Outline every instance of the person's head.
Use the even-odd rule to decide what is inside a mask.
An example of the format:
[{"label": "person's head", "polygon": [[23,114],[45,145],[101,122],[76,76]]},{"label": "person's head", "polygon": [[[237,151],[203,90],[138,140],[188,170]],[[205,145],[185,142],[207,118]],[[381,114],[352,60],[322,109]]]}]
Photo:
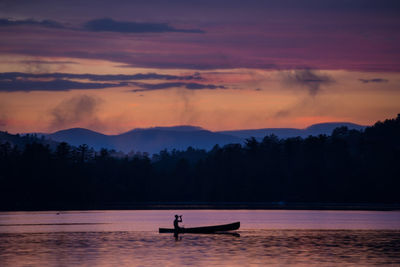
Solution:
[{"label": "person's head", "polygon": [[176,215],[175,214],[175,218],[178,218],[180,216]]}]

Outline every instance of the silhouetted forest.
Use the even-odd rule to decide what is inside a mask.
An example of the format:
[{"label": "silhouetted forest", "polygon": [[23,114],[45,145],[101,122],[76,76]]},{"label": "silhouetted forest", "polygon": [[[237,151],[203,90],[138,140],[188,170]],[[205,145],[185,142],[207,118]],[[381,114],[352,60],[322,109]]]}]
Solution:
[{"label": "silhouetted forest", "polygon": [[198,150],[189,147],[186,151],[163,151],[150,157],[146,154],[127,155],[120,157],[111,156],[115,152],[104,149],[97,152],[85,145],[72,147],[66,143],[61,143],[53,150],[49,145],[38,142],[26,143],[23,148],[6,142],[0,145],[0,209],[44,208],[49,207],[61,209],[71,207],[100,207],[108,203],[189,202],[280,202],[389,203],[400,203],[400,113],[397,118],[379,122],[363,131],[349,130],[345,127],[335,128],[330,137],[326,135],[280,139],[272,135],[266,137],[260,142],[253,138],[247,139],[245,144],[232,144],[222,147],[216,146],[210,151]]}]

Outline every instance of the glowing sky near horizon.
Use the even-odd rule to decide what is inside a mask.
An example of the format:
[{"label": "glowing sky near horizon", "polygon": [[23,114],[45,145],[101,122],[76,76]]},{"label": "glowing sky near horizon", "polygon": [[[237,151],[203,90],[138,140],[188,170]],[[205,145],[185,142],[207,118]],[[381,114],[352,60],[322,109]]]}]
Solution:
[{"label": "glowing sky near horizon", "polygon": [[346,0],[268,1],[95,1],[0,1],[0,129],[12,132],[46,132],[75,127],[83,127],[112,134],[140,127],[183,125],[195,125],[214,130],[278,127],[302,127],[321,122],[346,121],[368,125],[380,120],[395,117],[400,111],[400,5],[397,1]]}]

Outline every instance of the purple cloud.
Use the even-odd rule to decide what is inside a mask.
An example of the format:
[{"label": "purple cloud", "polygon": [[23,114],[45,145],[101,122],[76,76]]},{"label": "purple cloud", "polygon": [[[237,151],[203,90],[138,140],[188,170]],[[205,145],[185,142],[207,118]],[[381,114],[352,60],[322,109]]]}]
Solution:
[{"label": "purple cloud", "polygon": [[110,18],[104,18],[100,19],[97,19],[86,22],[83,27],[85,30],[97,32],[107,32],[130,33],[158,33],[171,32],[194,33],[204,33],[204,31],[197,29],[178,29],[171,26],[165,23],[148,23],[138,22],[120,21],[116,21]]},{"label": "purple cloud", "polygon": [[378,78],[374,78],[372,79],[359,79],[360,82],[365,83],[385,83],[389,81],[386,79]]},{"label": "purple cloud", "polygon": [[308,69],[302,70],[296,70],[289,72],[285,73],[284,82],[290,85],[290,86],[294,86],[298,85],[304,87],[308,89],[310,95],[315,96],[319,92],[322,85],[327,85],[333,83],[334,81],[330,76],[321,74],[315,71]]},{"label": "purple cloud", "polygon": [[56,28],[61,29],[66,27],[62,24],[58,22],[51,20],[40,20],[42,21],[31,19],[21,20],[17,20],[0,18],[0,27],[15,26],[25,25],[36,26],[44,27],[49,28]]},{"label": "purple cloud", "polygon": [[138,83],[134,83],[132,84],[139,87],[142,89],[135,89],[131,91],[134,92],[139,92],[148,91],[161,90],[175,88],[179,87],[180,88],[185,88],[189,90],[196,90],[209,89],[213,90],[218,89],[227,89],[225,86],[209,84],[189,83],[178,82],[172,83],[160,83],[156,84]]},{"label": "purple cloud", "polygon": [[4,73],[0,73],[0,81],[14,80],[18,80],[30,78],[35,78],[58,79],[82,79],[94,81],[116,81],[139,80],[203,80],[199,73],[195,73],[192,75],[183,75],[183,76],[163,74],[153,73],[140,73],[128,75],[124,74],[106,74],[102,75],[96,74],[82,74],[60,73],[43,73],[39,74],[16,72],[6,72]]},{"label": "purple cloud", "polygon": [[14,92],[21,91],[25,92],[38,91],[67,91],[81,89],[101,89],[106,88],[124,86],[128,84],[124,83],[88,83],[78,82],[60,79],[56,79],[51,81],[41,81],[19,80],[0,80],[0,92]]},{"label": "purple cloud", "polygon": [[24,25],[45,27],[46,28],[66,29],[75,30],[81,30],[95,32],[106,32],[129,33],[162,33],[169,32],[192,33],[204,33],[204,31],[199,29],[181,29],[173,27],[166,23],[139,22],[121,21],[117,21],[110,18],[104,18],[91,20],[86,22],[80,27],[74,27],[68,26],[56,21],[52,20],[37,20],[31,19],[21,20],[2,18],[0,18],[0,27],[17,26]]}]

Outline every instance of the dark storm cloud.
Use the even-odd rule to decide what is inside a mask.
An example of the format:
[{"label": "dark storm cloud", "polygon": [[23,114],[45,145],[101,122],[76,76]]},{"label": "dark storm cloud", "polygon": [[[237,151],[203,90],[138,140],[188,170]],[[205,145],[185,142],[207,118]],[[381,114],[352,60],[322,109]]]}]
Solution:
[{"label": "dark storm cloud", "polygon": [[102,103],[101,99],[85,95],[81,95],[65,100],[60,103],[49,112],[52,117],[52,121],[50,125],[50,129],[58,129],[68,127],[72,124],[88,121],[96,122],[98,121],[97,116],[98,106]]},{"label": "dark storm cloud", "polygon": [[284,77],[283,81],[290,86],[295,86],[299,85],[308,89],[310,95],[315,96],[319,92],[322,85],[327,85],[333,83],[334,81],[330,76],[326,75],[320,74],[316,71],[308,69],[302,70],[296,70],[284,73]]},{"label": "dark storm cloud", "polygon": [[129,75],[121,74],[101,75],[91,74],[82,74],[60,73],[45,73],[39,74],[16,72],[7,72],[5,73],[0,73],[0,81],[5,80],[15,80],[23,78],[31,78],[70,79],[85,79],[93,81],[116,81],[139,80],[202,80],[203,78],[197,72],[192,75],[186,75],[182,76],[172,75],[153,73],[149,73],[143,74],[141,73]]},{"label": "dark storm cloud", "polygon": [[51,20],[42,20],[40,21],[32,19],[20,20],[16,20],[0,18],[0,27],[14,26],[27,25],[34,26],[38,26],[50,28],[56,28],[61,29],[66,27],[62,24],[58,22]]},{"label": "dark storm cloud", "polygon": [[146,91],[161,90],[175,88],[179,87],[180,88],[185,88],[189,90],[196,90],[209,89],[213,90],[218,89],[228,89],[224,86],[218,85],[209,84],[189,83],[178,82],[174,83],[161,83],[155,84],[135,83],[131,84],[134,85],[141,88],[142,89],[135,89],[131,91],[134,92],[141,92]]},{"label": "dark storm cloud", "polygon": [[103,18],[89,21],[85,23],[83,28],[89,31],[100,32],[108,32],[131,33],[154,33],[173,32],[196,33],[204,33],[204,31],[197,29],[178,29],[171,26],[165,23],[154,23],[136,22],[120,21],[116,21],[110,18]]},{"label": "dark storm cloud", "polygon": [[359,79],[360,82],[365,83],[385,83],[389,81],[386,79],[378,78],[374,78],[372,79]]}]

